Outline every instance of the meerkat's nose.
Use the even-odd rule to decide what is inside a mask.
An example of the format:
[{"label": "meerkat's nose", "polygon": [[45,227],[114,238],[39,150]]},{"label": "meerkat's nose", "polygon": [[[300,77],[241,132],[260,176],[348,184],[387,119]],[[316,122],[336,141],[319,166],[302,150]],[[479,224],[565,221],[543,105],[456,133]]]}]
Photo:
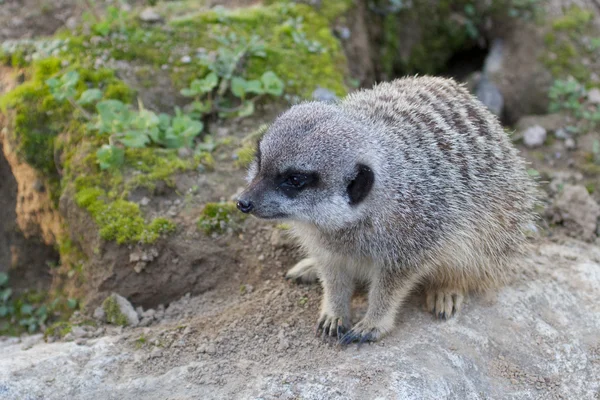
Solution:
[{"label": "meerkat's nose", "polygon": [[253,203],[250,200],[246,201],[242,199],[241,199],[237,201],[237,208],[244,213],[248,213],[251,212],[254,207]]}]

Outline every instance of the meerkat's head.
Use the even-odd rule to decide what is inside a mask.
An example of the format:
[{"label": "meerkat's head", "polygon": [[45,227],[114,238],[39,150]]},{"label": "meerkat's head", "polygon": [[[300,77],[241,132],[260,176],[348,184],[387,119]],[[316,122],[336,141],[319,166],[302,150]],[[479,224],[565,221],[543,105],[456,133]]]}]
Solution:
[{"label": "meerkat's head", "polygon": [[361,134],[366,127],[350,117],[336,105],[312,102],[295,106],[275,120],[258,145],[256,157],[250,167],[247,179],[250,184],[239,197],[237,205],[242,212],[250,213],[260,218],[291,220],[313,223],[323,229],[336,229],[350,225],[363,217],[367,211],[365,205],[377,179],[375,170],[365,149],[370,147],[364,142],[367,135]]}]

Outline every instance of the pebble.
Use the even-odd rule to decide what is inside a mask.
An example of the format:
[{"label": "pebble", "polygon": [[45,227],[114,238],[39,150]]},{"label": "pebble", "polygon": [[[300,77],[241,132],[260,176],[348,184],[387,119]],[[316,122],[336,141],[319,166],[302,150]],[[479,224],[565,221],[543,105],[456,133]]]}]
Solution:
[{"label": "pebble", "polygon": [[589,102],[593,104],[600,104],[600,89],[596,88],[594,88],[590,90],[587,95],[588,99]]},{"label": "pebble", "polygon": [[141,207],[142,206],[146,206],[150,203],[150,199],[146,197],[143,197],[140,202]]},{"label": "pebble", "polygon": [[547,135],[546,129],[539,125],[537,125],[529,128],[523,133],[523,137],[524,143],[527,147],[532,148],[541,146],[545,142]]},{"label": "pebble", "polygon": [[188,55],[181,57],[180,61],[185,64],[187,64],[191,62],[191,57]]},{"label": "pebble", "polygon": [[163,353],[161,349],[157,348],[156,348],[154,349],[153,349],[150,355],[150,358],[157,358],[161,357]]},{"label": "pebble", "polygon": [[565,145],[566,149],[571,150],[577,149],[576,148],[576,143],[574,139],[572,138],[567,138],[565,141]]},{"label": "pebble", "polygon": [[162,20],[162,16],[155,11],[154,9],[150,8],[146,8],[140,13],[139,17],[141,21],[152,23],[160,22]]},{"label": "pebble", "polygon": [[338,98],[335,93],[330,90],[320,87],[319,87],[313,91],[312,96],[313,100],[324,102],[334,102],[338,100]]}]

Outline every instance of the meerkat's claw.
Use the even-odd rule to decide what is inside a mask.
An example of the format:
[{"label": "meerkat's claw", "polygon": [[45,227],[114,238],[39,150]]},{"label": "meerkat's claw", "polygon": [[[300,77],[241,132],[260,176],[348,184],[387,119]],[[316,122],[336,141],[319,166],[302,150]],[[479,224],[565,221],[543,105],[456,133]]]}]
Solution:
[{"label": "meerkat's claw", "polygon": [[464,296],[462,292],[458,290],[428,290],[426,296],[426,306],[429,311],[433,313],[438,319],[447,320],[449,319],[459,312],[463,302]]},{"label": "meerkat's claw", "polygon": [[357,341],[359,346],[366,342],[374,342],[380,339],[383,335],[383,331],[376,327],[368,326],[360,322],[338,340],[338,345],[345,346],[349,344]]},{"label": "meerkat's claw", "polygon": [[333,317],[326,314],[321,316],[318,322],[315,330],[315,334],[317,337],[320,336],[324,339],[328,336],[333,337],[337,336],[338,338],[348,331],[349,327],[346,322],[350,318],[337,317]]},{"label": "meerkat's claw", "polygon": [[285,276],[286,280],[292,280],[297,283],[307,283],[307,284],[316,282],[318,279],[316,264],[316,260],[313,258],[305,258],[296,264],[287,272]]}]

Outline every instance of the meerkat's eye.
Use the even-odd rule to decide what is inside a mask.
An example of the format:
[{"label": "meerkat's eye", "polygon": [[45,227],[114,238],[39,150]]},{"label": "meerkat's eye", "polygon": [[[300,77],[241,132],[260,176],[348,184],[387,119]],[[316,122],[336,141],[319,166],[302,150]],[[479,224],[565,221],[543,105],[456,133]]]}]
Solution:
[{"label": "meerkat's eye", "polygon": [[303,190],[308,187],[316,185],[318,181],[318,177],[316,173],[305,173],[293,172],[291,173],[287,173],[282,175],[278,181],[277,186],[285,195],[292,198],[294,197]]},{"label": "meerkat's eye", "polygon": [[284,186],[292,187],[298,189],[302,187],[306,184],[308,178],[304,175],[296,174],[293,175],[289,175],[285,181],[283,183]]}]

